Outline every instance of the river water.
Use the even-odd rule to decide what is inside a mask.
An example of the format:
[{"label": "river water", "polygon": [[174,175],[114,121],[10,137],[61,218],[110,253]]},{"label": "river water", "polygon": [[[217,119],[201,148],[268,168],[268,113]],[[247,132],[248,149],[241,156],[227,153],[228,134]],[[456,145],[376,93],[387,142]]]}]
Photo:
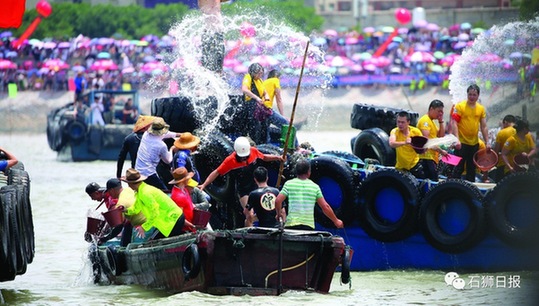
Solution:
[{"label": "river water", "polygon": [[[24,163],[31,179],[31,200],[33,211],[36,244],[34,262],[28,265],[27,273],[18,277],[13,281],[0,283],[0,287],[5,303],[11,305],[127,305],[175,305],[179,304],[216,305],[304,305],[309,302],[324,305],[400,305],[404,304],[447,305],[469,304],[503,305],[533,304],[532,293],[537,287],[537,274],[520,271],[460,275],[467,283],[463,290],[458,290],[444,282],[445,271],[412,271],[352,272],[352,286],[340,284],[340,273],[336,273],[329,294],[325,295],[314,293],[288,292],[278,297],[218,297],[196,292],[171,295],[158,290],[150,290],[136,286],[114,286],[94,285],[90,279],[90,269],[86,254],[87,244],[83,239],[87,212],[98,204],[91,201],[84,191],[86,184],[92,180],[103,184],[115,174],[115,162],[107,161],[68,163],[56,161],[56,153],[48,148],[45,133],[29,135],[5,134],[0,135],[0,146],[13,153]],[[309,141],[318,151],[335,150],[349,151],[349,140],[356,132],[352,130],[329,132],[299,130],[298,135],[299,141]],[[500,284],[476,283],[467,282],[476,276],[484,279],[516,276],[520,278],[517,288],[503,288]]]}]

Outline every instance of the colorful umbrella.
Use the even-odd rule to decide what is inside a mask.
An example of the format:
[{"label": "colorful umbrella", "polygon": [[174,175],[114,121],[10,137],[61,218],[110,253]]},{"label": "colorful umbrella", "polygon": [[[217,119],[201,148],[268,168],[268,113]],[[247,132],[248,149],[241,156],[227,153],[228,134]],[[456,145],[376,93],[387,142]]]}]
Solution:
[{"label": "colorful umbrella", "polygon": [[108,52],[101,52],[97,54],[97,58],[100,59],[110,59],[111,57],[110,53]]},{"label": "colorful umbrella", "polygon": [[48,59],[43,62],[43,66],[41,66],[50,70],[58,71],[59,70],[68,69],[70,66],[66,63],[63,61],[59,59]]},{"label": "colorful umbrella", "polygon": [[95,71],[100,70],[117,70],[118,68],[117,64],[112,60],[110,59],[101,59],[96,61],[91,65],[90,69]]},{"label": "colorful umbrella", "polygon": [[325,36],[336,37],[338,34],[336,30],[332,29],[328,29],[323,32],[323,33]]},{"label": "colorful umbrella", "polygon": [[412,62],[435,62],[436,59],[435,58],[431,53],[423,51],[416,51],[409,57],[409,61]]},{"label": "colorful umbrella", "polygon": [[0,59],[0,70],[15,69],[17,68],[17,64],[9,60]]},{"label": "colorful umbrella", "polygon": [[154,62],[148,62],[142,65],[144,66],[141,67],[141,71],[145,73],[151,73],[155,71],[156,70],[164,71],[168,70],[168,67],[164,64],[162,62],[156,61]]},{"label": "colorful umbrella", "polygon": [[257,56],[252,59],[252,63],[258,63],[264,67],[270,67],[279,64],[279,61],[272,56],[270,55],[260,55],[258,56]]}]

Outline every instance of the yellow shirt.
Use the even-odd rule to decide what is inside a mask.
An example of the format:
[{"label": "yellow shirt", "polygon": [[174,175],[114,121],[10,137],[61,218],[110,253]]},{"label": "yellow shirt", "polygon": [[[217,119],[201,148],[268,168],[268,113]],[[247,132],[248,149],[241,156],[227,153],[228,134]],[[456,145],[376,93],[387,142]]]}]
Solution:
[{"label": "yellow shirt", "polygon": [[[399,170],[409,170],[417,164],[419,160],[419,154],[413,149],[411,145],[405,145],[396,148],[396,163],[395,168]],[[394,128],[390,133],[390,135],[395,135],[395,140],[401,142],[406,141],[407,137],[397,128]],[[417,136],[422,136],[422,132],[418,129],[412,126],[409,126],[409,130],[408,137]]]},{"label": "yellow shirt", "polygon": [[[416,127],[422,131],[426,130],[429,131],[429,139],[437,138],[438,133],[439,129],[429,116],[425,113],[419,120]],[[439,159],[439,154],[436,150],[429,149],[424,153],[419,155],[419,159],[425,159],[432,160],[438,163]]]},{"label": "yellow shirt", "polygon": [[[262,98],[264,93],[264,84],[262,80],[263,79],[256,79],[255,78],[254,83],[258,91],[259,97]],[[242,82],[242,86],[245,86],[251,90],[253,80],[250,74],[245,74],[245,75]],[[249,101],[253,99],[249,96],[245,95],[245,101]]]},{"label": "yellow shirt", "polygon": [[[130,208],[134,204],[136,200],[134,191],[130,188],[122,188],[122,191],[119,196],[117,204],[116,203],[115,208],[121,206],[125,207],[126,209]],[[146,220],[145,216],[141,213],[139,213],[132,216],[126,216],[127,218],[133,226],[137,226],[142,224],[147,221]]]},{"label": "yellow shirt", "polygon": [[[510,126],[500,130],[497,135],[496,138],[495,142],[499,145],[500,150],[503,149],[505,143],[509,137],[510,137],[516,134],[516,131],[513,126]],[[505,164],[501,156],[499,156],[498,164],[496,165],[501,166]],[[500,152],[495,152],[498,153]]]},{"label": "yellow shirt", "polygon": [[460,142],[467,145],[475,145],[479,143],[479,139],[478,135],[480,123],[480,119],[486,118],[486,113],[485,109],[482,105],[477,102],[473,108],[469,106],[466,100],[455,105],[453,112],[459,115],[461,119],[457,124],[458,130],[458,137]]},{"label": "yellow shirt", "polygon": [[263,82],[264,86],[264,87],[269,97],[269,101],[265,101],[264,104],[266,107],[271,108],[273,107],[274,98],[276,89],[278,88],[280,89],[281,88],[280,84],[280,80],[276,77],[272,77],[274,78],[269,78]]},{"label": "yellow shirt", "polygon": [[[508,138],[504,145],[504,149],[507,149],[509,152],[507,156],[511,166],[514,167],[515,165],[513,159],[515,156],[523,152],[528,153],[535,147],[535,143],[531,134],[527,133],[524,140],[522,140],[516,135],[512,136]],[[509,172],[509,167],[505,167],[505,172]]]}]

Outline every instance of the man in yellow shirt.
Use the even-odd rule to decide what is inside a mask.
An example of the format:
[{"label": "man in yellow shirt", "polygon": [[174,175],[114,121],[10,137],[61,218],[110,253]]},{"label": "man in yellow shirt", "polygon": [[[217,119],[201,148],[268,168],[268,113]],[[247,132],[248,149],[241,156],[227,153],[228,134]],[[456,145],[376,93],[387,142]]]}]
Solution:
[{"label": "man in yellow shirt", "polygon": [[503,147],[501,156],[506,165],[505,170],[506,174],[521,171],[514,161],[515,156],[520,154],[526,157],[531,161],[529,165],[533,166],[534,157],[537,151],[535,143],[529,129],[529,123],[525,120],[517,120],[514,126],[516,133],[507,139]]},{"label": "man in yellow shirt", "polygon": [[494,150],[498,155],[498,161],[496,170],[495,177],[496,182],[498,182],[504,177],[505,169],[505,164],[501,155],[501,152],[503,148],[505,143],[511,136],[515,135],[516,131],[514,125],[516,118],[512,115],[506,115],[502,121],[502,128],[497,134],[494,146]]},{"label": "man in yellow shirt", "polygon": [[404,111],[402,111],[397,114],[397,127],[390,131],[389,145],[396,150],[396,162],[395,169],[409,172],[418,178],[426,178],[422,166],[419,162],[419,154],[414,149],[411,144],[411,137],[416,136],[422,136],[422,132],[418,129],[410,125],[410,114]]},{"label": "man in yellow shirt", "polygon": [[474,154],[479,150],[479,140],[478,133],[480,128],[487,149],[491,149],[488,140],[488,133],[486,119],[486,112],[484,106],[478,103],[480,92],[480,88],[475,84],[471,84],[467,89],[467,99],[456,104],[451,115],[452,132],[459,140],[455,147],[456,148],[455,155],[462,157],[461,161],[455,168],[453,175],[454,178],[461,178],[465,164],[466,168],[466,172],[465,179],[471,182],[475,182],[476,167],[473,158]]},{"label": "man in yellow shirt", "polygon": [[[423,136],[431,139],[445,136],[445,130],[443,117],[444,113],[444,105],[442,101],[438,100],[432,100],[428,109],[428,113],[422,116],[417,123],[417,128],[421,130]],[[426,177],[427,178],[433,181],[438,181],[437,165],[439,161],[439,154],[447,155],[446,151],[438,147],[429,149],[424,153],[419,155],[420,160]],[[438,120],[439,126],[434,123],[434,120]]]}]

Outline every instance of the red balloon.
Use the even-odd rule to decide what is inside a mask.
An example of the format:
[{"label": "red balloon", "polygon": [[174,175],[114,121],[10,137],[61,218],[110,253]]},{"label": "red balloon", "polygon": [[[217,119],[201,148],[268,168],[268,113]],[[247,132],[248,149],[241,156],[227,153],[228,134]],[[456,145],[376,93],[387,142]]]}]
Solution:
[{"label": "red balloon", "polygon": [[411,21],[411,14],[409,10],[404,8],[397,8],[395,12],[395,17],[398,22],[403,25]]},{"label": "red balloon", "polygon": [[36,5],[36,9],[39,14],[45,18],[46,18],[52,13],[52,9],[51,4],[44,0],[39,0]]}]

